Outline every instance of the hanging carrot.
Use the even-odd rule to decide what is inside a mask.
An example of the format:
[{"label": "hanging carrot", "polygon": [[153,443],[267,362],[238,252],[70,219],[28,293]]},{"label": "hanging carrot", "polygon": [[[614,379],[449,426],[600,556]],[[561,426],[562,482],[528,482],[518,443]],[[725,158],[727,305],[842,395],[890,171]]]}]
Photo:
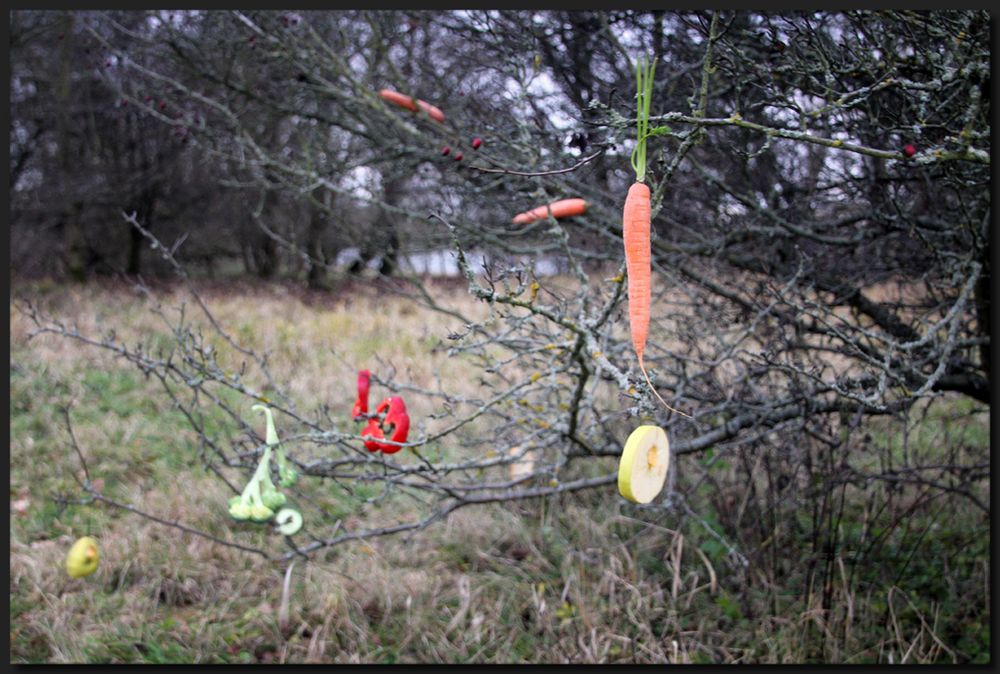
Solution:
[{"label": "hanging carrot", "polygon": [[416,99],[411,97],[389,89],[383,89],[379,91],[379,95],[385,100],[399,106],[411,111],[416,112],[418,108],[423,110],[433,119],[439,122],[444,122],[445,116],[443,112],[438,108],[422,100]]},{"label": "hanging carrot", "polygon": [[648,134],[650,103],[655,65],[655,60],[646,68],[637,63],[637,145],[631,156],[632,166],[636,173],[636,181],[629,189],[623,211],[623,235],[628,281],[628,303],[631,338],[638,360],[640,369],[650,388],[664,406],[684,416],[690,416],[669,406],[652,385],[644,366],[643,356],[649,330],[651,302],[651,195],[649,187],[645,184],[646,150],[646,141]]},{"label": "hanging carrot", "polygon": [[561,218],[582,215],[586,210],[588,204],[584,199],[576,198],[559,200],[547,205],[538,207],[528,211],[516,215],[513,219],[513,224],[527,224],[547,217],[550,210],[554,218]]}]

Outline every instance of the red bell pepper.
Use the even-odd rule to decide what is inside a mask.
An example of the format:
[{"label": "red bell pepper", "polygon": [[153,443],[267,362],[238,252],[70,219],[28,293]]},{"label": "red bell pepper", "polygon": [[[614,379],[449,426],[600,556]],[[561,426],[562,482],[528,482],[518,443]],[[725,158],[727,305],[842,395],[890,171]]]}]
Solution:
[{"label": "red bell pepper", "polygon": [[410,422],[403,399],[398,396],[387,397],[379,405],[373,415],[368,414],[368,406],[370,370],[359,370],[357,379],[358,397],[352,410],[352,416],[356,422],[367,419],[368,423],[361,432],[361,436],[364,440],[364,445],[369,452],[382,451],[388,454],[398,452],[402,447],[378,441],[387,439],[397,443],[406,443]]},{"label": "red bell pepper", "polygon": [[370,374],[370,370],[360,370],[358,373],[357,384],[358,398],[352,410],[352,417],[356,420],[366,418],[368,414],[368,408],[369,390]]},{"label": "red bell pepper", "polygon": [[[383,436],[395,442],[402,443],[406,442],[410,422],[403,399],[398,396],[393,396],[383,400],[376,410],[376,415],[381,415],[383,411],[387,412],[382,422]],[[377,443],[384,453],[390,454],[401,450],[400,446],[383,443]],[[384,433],[392,433],[386,437]]]},{"label": "red bell pepper", "polygon": [[373,417],[369,421],[367,426],[362,430],[361,435],[364,439],[364,445],[369,452],[374,452],[381,449],[381,443],[377,442],[377,439],[383,439],[384,435],[382,430],[378,423],[378,419]]}]

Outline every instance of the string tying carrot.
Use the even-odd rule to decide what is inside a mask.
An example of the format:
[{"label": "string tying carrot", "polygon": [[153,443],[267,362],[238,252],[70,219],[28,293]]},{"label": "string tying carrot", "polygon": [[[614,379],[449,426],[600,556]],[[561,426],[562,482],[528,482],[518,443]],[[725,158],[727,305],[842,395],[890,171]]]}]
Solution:
[{"label": "string tying carrot", "polygon": [[671,407],[655,389],[644,367],[644,349],[648,337],[651,305],[651,191],[645,183],[646,155],[646,142],[648,135],[650,103],[656,59],[646,67],[637,62],[637,145],[631,156],[631,164],[636,173],[636,180],[629,189],[623,211],[623,235],[628,283],[628,302],[631,338],[643,376],[656,397],[668,409],[689,418],[687,414]]}]

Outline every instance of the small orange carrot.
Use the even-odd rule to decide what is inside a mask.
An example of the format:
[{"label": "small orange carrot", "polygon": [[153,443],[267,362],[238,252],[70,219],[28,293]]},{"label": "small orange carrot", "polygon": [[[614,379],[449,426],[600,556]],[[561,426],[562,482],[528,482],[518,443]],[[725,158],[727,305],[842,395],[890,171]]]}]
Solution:
[{"label": "small orange carrot", "polygon": [[383,89],[379,91],[379,95],[385,100],[408,110],[415,112],[419,109],[423,110],[433,119],[439,122],[444,122],[445,116],[443,112],[438,108],[422,100],[416,99],[389,89]]},{"label": "small orange carrot", "polygon": [[655,61],[644,71],[637,63],[637,108],[638,143],[632,157],[632,165],[636,172],[636,182],[631,185],[623,209],[623,235],[628,283],[628,304],[631,338],[643,376],[650,388],[663,405],[669,409],[690,418],[688,415],[669,406],[654,388],[644,367],[644,350],[649,331],[651,304],[651,195],[649,187],[644,183],[649,111]]},{"label": "small orange carrot", "polygon": [[554,218],[561,218],[582,215],[586,210],[588,204],[584,199],[576,198],[570,198],[553,202],[516,215],[513,219],[513,224],[527,224],[547,217],[550,210]]}]

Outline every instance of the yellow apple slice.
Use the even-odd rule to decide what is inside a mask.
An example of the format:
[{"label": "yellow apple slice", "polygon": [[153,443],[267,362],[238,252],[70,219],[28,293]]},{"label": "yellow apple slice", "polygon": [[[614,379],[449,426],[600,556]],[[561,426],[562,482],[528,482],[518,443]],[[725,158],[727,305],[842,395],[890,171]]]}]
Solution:
[{"label": "yellow apple slice", "polygon": [[665,432],[660,426],[644,425],[635,429],[627,440],[620,460],[618,476],[618,488],[623,497],[635,503],[649,503],[659,494],[663,487],[669,466],[670,458],[669,443]]}]

